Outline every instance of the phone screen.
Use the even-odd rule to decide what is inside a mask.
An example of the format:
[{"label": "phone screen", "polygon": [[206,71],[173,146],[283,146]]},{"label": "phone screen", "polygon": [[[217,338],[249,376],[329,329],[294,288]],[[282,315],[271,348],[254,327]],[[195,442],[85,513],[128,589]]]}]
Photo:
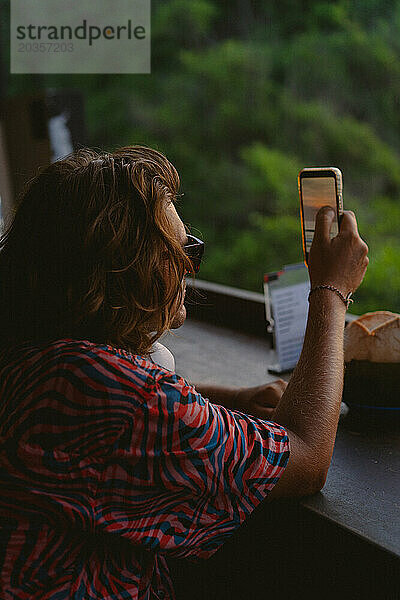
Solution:
[{"label": "phone screen", "polygon": [[330,235],[331,239],[339,233],[337,199],[335,177],[301,177],[301,190],[303,205],[303,209],[304,229],[306,252],[309,253],[314,236],[316,215],[321,207],[329,205],[334,209],[336,217],[333,223]]}]

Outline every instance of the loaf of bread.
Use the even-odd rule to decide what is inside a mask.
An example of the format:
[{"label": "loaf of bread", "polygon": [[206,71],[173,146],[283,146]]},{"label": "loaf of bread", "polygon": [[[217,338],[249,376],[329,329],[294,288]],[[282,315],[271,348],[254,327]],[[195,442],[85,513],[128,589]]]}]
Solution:
[{"label": "loaf of bread", "polygon": [[350,362],[351,360],[366,361],[381,363],[400,363],[400,314],[393,313],[388,311],[377,311],[364,314],[348,325],[345,330],[345,339],[344,343],[345,357],[345,362]]}]

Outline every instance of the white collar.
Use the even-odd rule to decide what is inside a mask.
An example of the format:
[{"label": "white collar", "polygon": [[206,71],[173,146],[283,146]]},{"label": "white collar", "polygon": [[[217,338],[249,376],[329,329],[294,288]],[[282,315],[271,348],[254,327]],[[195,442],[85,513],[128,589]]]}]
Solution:
[{"label": "white collar", "polygon": [[169,349],[164,346],[160,343],[156,341],[153,345],[150,351],[150,357],[151,361],[161,367],[170,371],[175,372],[175,360],[173,355]]}]

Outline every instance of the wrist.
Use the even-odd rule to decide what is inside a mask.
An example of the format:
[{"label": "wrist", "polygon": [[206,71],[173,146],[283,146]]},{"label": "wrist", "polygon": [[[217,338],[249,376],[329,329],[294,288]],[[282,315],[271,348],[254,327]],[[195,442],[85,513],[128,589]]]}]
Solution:
[{"label": "wrist", "polygon": [[315,286],[313,289],[313,293],[310,292],[308,299],[311,308],[317,308],[322,306],[331,311],[333,310],[337,313],[345,315],[347,311],[347,307],[345,302],[343,300],[339,295],[328,288]]},{"label": "wrist", "polygon": [[352,297],[352,292],[350,291],[345,294],[341,289],[331,284],[319,284],[311,287],[308,298],[308,301],[310,301],[310,298],[314,295],[325,290],[332,294],[335,294],[341,301],[347,310],[353,301]]}]

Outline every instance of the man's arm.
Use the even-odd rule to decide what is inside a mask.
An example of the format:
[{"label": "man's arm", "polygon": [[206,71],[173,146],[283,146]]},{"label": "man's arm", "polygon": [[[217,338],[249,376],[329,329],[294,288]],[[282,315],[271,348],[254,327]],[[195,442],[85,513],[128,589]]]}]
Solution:
[{"label": "man's arm", "polygon": [[[272,421],[285,426],[289,435],[291,451],[291,458],[285,473],[268,497],[292,495],[295,487],[297,495],[306,495],[314,492],[323,486],[331,459],[340,410],[342,396],[344,363],[343,347],[346,307],[342,300],[329,290],[323,289],[316,292],[311,296],[306,333],[301,356],[289,382],[278,404],[268,417]],[[215,403],[220,404],[230,409],[240,409],[238,398],[243,389],[201,384],[195,384],[197,391]]]},{"label": "man's arm", "polygon": [[302,353],[286,389],[271,418],[275,422],[282,425],[287,429],[290,442],[291,456],[287,468],[280,481],[270,493],[270,498],[286,495],[292,495],[295,489],[300,496],[314,493],[323,487],[331,460],[340,410],[343,386],[344,361],[343,354],[343,342],[346,308],[342,300],[329,290],[323,289],[314,293],[310,298],[308,321]]},{"label": "man's arm", "polygon": [[[290,441],[290,458],[285,471],[277,484],[269,494],[270,498],[285,496],[303,496],[319,491],[325,482],[332,455],[340,410],[343,386],[344,357],[343,346],[346,306],[337,294],[327,289],[318,289],[310,297],[309,313],[302,353],[289,383],[271,417],[277,423],[285,427]],[[343,295],[358,288],[364,277],[368,263],[368,247],[359,236],[355,216],[349,211],[344,212],[339,234],[331,240],[329,235],[335,213],[331,210],[321,209],[317,216],[314,240],[310,251],[309,268],[311,286],[332,285],[341,291]],[[213,401],[235,408],[237,401],[234,389],[198,384],[198,390]]]},{"label": "man's arm", "polygon": [[[284,496],[302,496],[318,492],[324,485],[331,459],[339,416],[343,385],[344,358],[343,353],[343,342],[346,308],[345,304],[337,294],[327,289],[318,289],[311,295],[306,333],[302,353],[289,383],[270,419],[285,427],[290,440],[290,458],[285,471],[277,484],[270,493],[269,498]],[[309,272],[312,287],[328,284],[334,286],[345,295],[359,286],[364,276],[368,263],[368,247],[359,236],[355,216],[349,210],[344,213],[339,234],[331,240],[330,233],[334,215],[332,210],[321,209],[317,216],[314,240],[310,251]],[[225,402],[236,402],[231,390],[227,391],[222,388],[217,391]],[[209,389],[210,397],[213,389]]]},{"label": "man's arm", "polygon": [[232,410],[238,410],[265,420],[271,420],[274,410],[281,398],[283,393],[288,384],[282,379],[277,379],[272,382],[250,387],[236,388],[199,383],[200,384],[192,384],[201,395],[209,399],[212,403],[221,405]]},{"label": "man's arm", "polygon": [[[273,414],[273,420],[286,428],[289,437],[291,454],[288,465],[280,480],[270,494],[270,498],[314,493],[323,487],[331,460],[342,398],[344,362],[343,342],[346,306],[336,293],[327,289],[318,289],[310,297],[308,321],[302,353],[288,386]],[[339,234],[331,240],[329,234],[334,216],[332,210],[321,209],[317,216],[314,240],[310,251],[309,270],[312,287],[329,284],[341,291],[344,296],[350,291],[354,291],[361,283],[368,265],[368,247],[359,236],[355,216],[349,210],[344,213]]]},{"label": "man's arm", "polygon": [[192,383],[193,387],[205,398],[208,398],[212,402],[223,406],[226,408],[233,410],[237,408],[237,397],[241,388],[226,387],[212,384]]}]

